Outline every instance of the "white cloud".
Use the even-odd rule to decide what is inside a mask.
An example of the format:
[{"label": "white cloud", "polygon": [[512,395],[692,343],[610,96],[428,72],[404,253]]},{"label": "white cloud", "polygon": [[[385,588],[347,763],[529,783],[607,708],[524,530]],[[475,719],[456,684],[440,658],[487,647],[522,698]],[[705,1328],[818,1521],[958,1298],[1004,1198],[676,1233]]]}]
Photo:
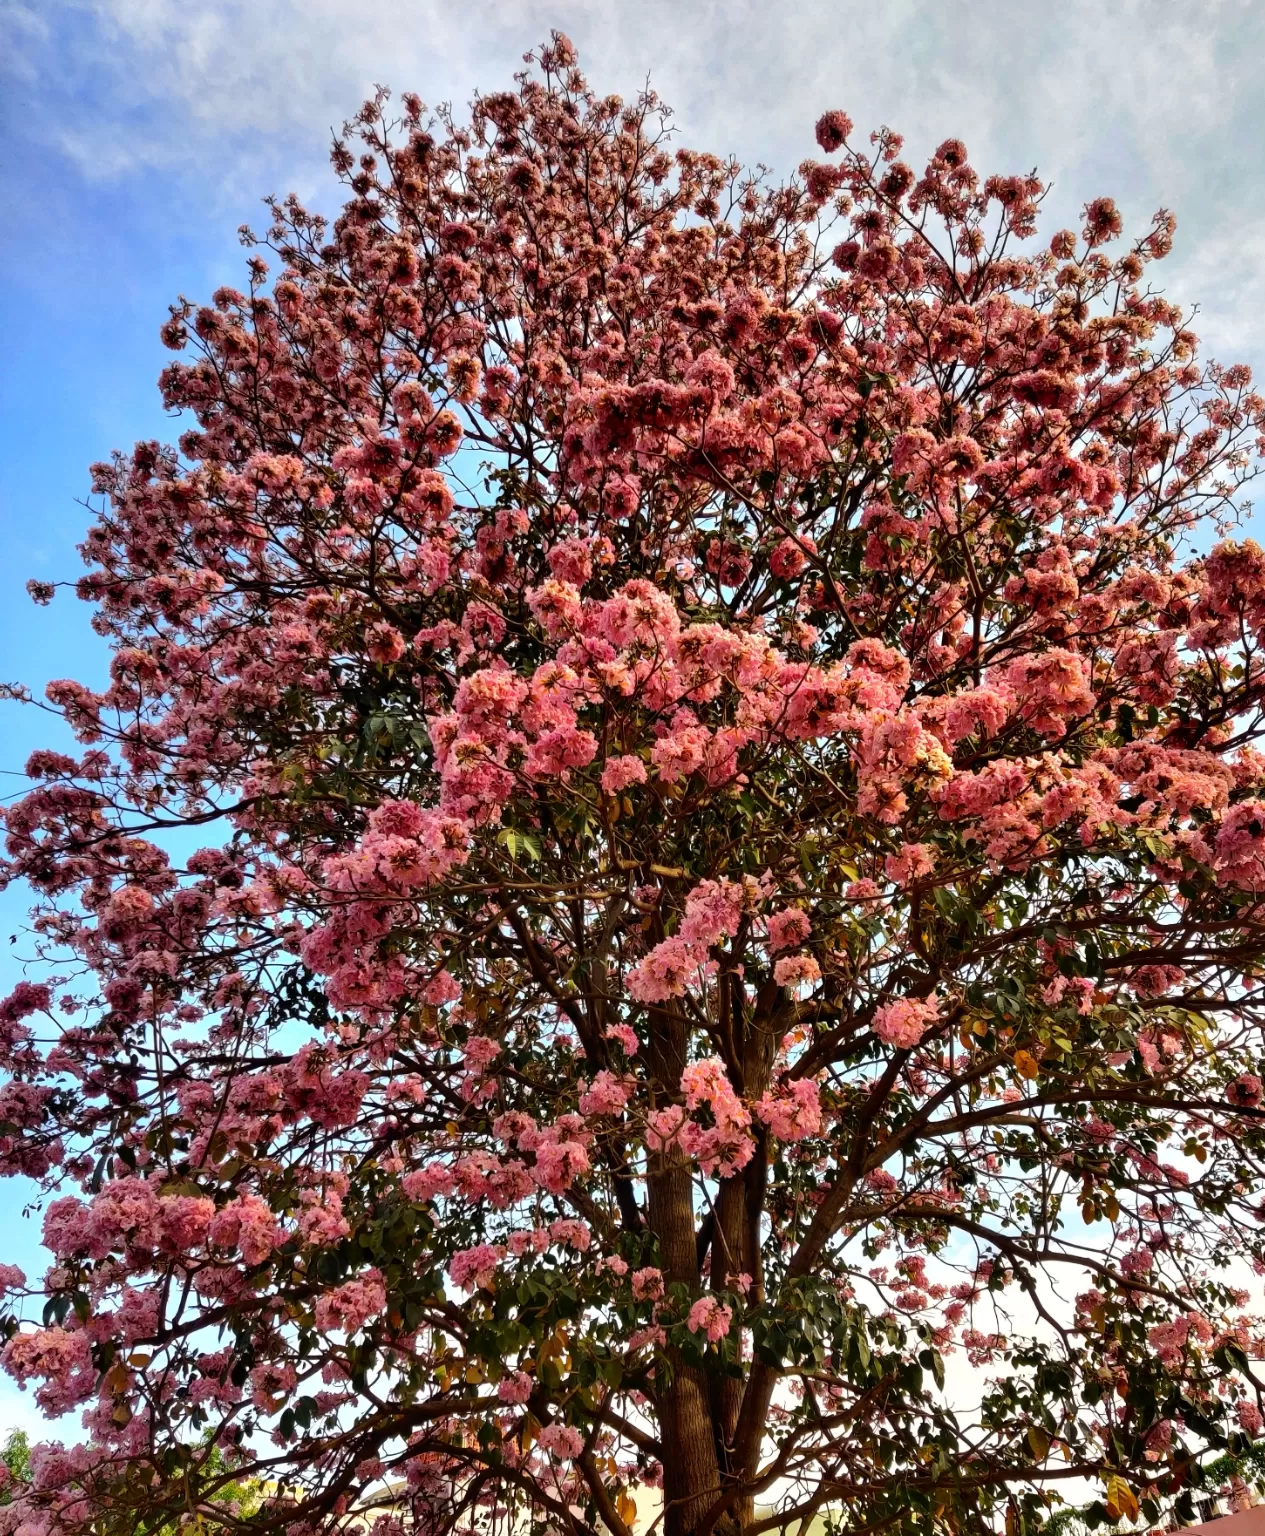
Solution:
[{"label": "white cloud", "polygon": [[[376,80],[462,101],[476,84],[506,79],[524,51],[559,24],[572,34],[594,79],[629,91],[649,72],[692,132],[722,148],[782,158],[811,149],[811,120],[825,105],[846,105],[860,123],[886,120],[924,142],[955,131],[1011,165],[1128,164],[1147,181],[1160,171],[1174,187],[1193,188],[1207,177],[1206,150],[1232,151],[1222,131],[1255,107],[1265,15],[1248,0],[1223,0],[1195,8],[1153,0],[1069,0],[1059,8],[1017,0],[886,0],[794,0],[776,7],[761,0],[691,3],[686,0],[508,0],[476,9],[463,0],[136,0],[63,0],[41,10],[58,21],[51,31],[23,6],[14,10],[14,53],[52,92],[100,98],[76,146],[82,155],[102,135],[125,142],[136,163],[200,162],[219,144],[265,134],[303,143],[350,111]],[[173,133],[153,134],[154,112]]]},{"label": "white cloud", "polygon": [[1057,7],[1026,0],[799,0],[553,0],[503,0],[478,8],[463,0],[59,0],[35,10],[12,1],[0,16],[8,41],[8,66],[34,107],[23,130],[54,144],[90,180],[157,174],[202,207],[241,202],[275,186],[310,195],[322,182],[327,135],[378,82],[463,104],[476,86],[499,86],[555,24],[570,32],[595,83],[630,93],[649,75],[695,143],[786,168],[813,151],[812,123],[825,106],[844,105],[862,127],[887,122],[906,134],[916,154],[951,133],[965,138],[980,167],[1022,171],[1035,165],[1054,182],[1051,212],[1067,220],[1090,195],[1111,191],[1138,221],[1163,202],[1179,213],[1179,248],[1172,266],[1184,292],[1197,276],[1211,328],[1242,348],[1265,350],[1259,281],[1245,273],[1242,252],[1265,243],[1265,169],[1256,150],[1265,116],[1265,10],[1251,0],[1214,0],[1196,8],[1166,0],[1069,0]]}]

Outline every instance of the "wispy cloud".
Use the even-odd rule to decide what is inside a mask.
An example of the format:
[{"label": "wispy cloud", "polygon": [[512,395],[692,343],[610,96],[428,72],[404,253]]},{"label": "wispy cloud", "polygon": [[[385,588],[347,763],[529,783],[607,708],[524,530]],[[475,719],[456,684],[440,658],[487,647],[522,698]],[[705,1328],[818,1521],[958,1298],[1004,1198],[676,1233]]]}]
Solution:
[{"label": "wispy cloud", "polygon": [[1028,0],[670,0],[504,0],[477,8],[465,0],[81,0],[10,0],[1,10],[17,134],[59,155],[87,182],[157,176],[172,197],[190,197],[204,210],[282,186],[310,194],[321,185],[327,135],[378,82],[461,103],[478,87],[504,83],[527,49],[557,25],[571,33],[596,84],[629,93],[649,75],[692,141],[785,168],[812,151],[811,122],[825,106],[844,105],[862,125],[892,124],[921,152],[951,132],[965,138],[981,167],[1040,170],[1055,182],[1051,210],[1072,219],[1086,197],[1108,190],[1140,221],[1162,202],[1180,215],[1179,245],[1171,277],[1185,294],[1198,279],[1209,326],[1255,351],[1265,349],[1259,279],[1244,264],[1265,242],[1265,166],[1255,149],[1265,135],[1265,9],[1254,0],[1212,0],[1195,7],[1169,0],[1065,0],[1059,7]]}]

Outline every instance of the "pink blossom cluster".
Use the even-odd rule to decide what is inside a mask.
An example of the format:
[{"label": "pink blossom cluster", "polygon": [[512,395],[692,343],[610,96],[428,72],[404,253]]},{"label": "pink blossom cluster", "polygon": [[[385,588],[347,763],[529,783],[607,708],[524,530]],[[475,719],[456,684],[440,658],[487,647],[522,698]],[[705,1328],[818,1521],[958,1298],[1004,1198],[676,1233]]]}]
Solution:
[{"label": "pink blossom cluster", "polygon": [[[698,1163],[704,1172],[730,1176],[749,1162],[755,1149],[750,1133],[751,1115],[735,1092],[722,1062],[714,1056],[685,1067],[680,1084],[685,1106],[675,1105],[651,1113],[647,1118],[647,1146],[661,1154],[674,1147]],[[704,1109],[711,1123],[706,1125],[691,1114]]]},{"label": "pink blossom cluster", "polygon": [[381,1272],[370,1268],[356,1278],[319,1297],[314,1310],[316,1326],[324,1332],[339,1330],[349,1335],[359,1330],[368,1322],[382,1313],[387,1303],[387,1292]]},{"label": "pink blossom cluster", "polygon": [[504,1256],[504,1251],[499,1246],[484,1243],[455,1253],[448,1266],[448,1272],[454,1284],[467,1291],[488,1288]]},{"label": "pink blossom cluster", "polygon": [[824,1126],[818,1086],[812,1079],[796,1078],[785,1082],[776,1090],[767,1091],[761,1098],[756,1108],[756,1116],[781,1141],[794,1143],[820,1134]]},{"label": "pink blossom cluster", "polygon": [[924,999],[904,997],[876,1008],[872,1022],[874,1033],[887,1044],[902,1050],[914,1050],[938,1018],[938,1005],[935,998]]},{"label": "pink blossom cluster", "polygon": [[728,1334],[733,1316],[733,1309],[721,1303],[713,1296],[706,1296],[694,1302],[687,1317],[687,1326],[692,1333],[703,1332],[710,1343],[717,1343]]}]

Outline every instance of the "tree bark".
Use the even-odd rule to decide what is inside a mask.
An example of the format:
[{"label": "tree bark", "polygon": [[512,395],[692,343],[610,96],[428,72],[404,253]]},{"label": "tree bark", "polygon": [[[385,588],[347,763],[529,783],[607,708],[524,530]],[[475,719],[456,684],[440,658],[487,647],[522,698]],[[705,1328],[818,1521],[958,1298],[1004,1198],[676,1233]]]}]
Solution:
[{"label": "tree bark", "polygon": [[[669,1348],[666,1352],[671,1378],[656,1384],[664,1471],[664,1536],[688,1536],[714,1501],[721,1487],[707,1374]],[[694,1292],[700,1284],[692,1189],[692,1170],[677,1148],[650,1155],[647,1182],[649,1226],[656,1239],[665,1282],[681,1282]],[[650,1010],[650,1063],[657,1085],[674,1091],[684,1069],[687,1033],[684,1020],[667,1008]]]},{"label": "tree bark", "polygon": [[[715,1228],[711,1253],[711,1280],[714,1291],[722,1289],[741,1273],[749,1273],[751,1234],[747,1179],[739,1175],[723,1181],[717,1195]],[[733,1453],[743,1393],[742,1378],[726,1376],[712,1383],[712,1404],[718,1462],[722,1483],[730,1486],[737,1471]],[[738,1528],[745,1528],[754,1516],[753,1501],[748,1495],[730,1507],[729,1518]],[[761,1158],[768,1154],[762,1138],[754,1157]]]},{"label": "tree bark", "polygon": [[[767,1187],[769,1147],[767,1135],[758,1124],[752,1128],[756,1146],[751,1160],[743,1171],[721,1182],[716,1199],[710,1275],[713,1291],[732,1287],[741,1274],[749,1278],[753,1300],[762,1300],[763,1280],[760,1248],[761,1222]],[[771,985],[763,988],[750,1015],[745,1012],[741,984],[734,985],[730,1027],[740,1075],[739,1088],[750,1101],[759,1097],[769,1085],[771,1072],[787,1017],[781,989]],[[750,1474],[741,1457],[735,1454],[745,1384],[743,1378],[726,1376],[713,1382],[712,1402],[721,1484],[728,1487]],[[754,1499],[748,1493],[731,1506],[724,1522],[726,1529],[744,1529],[754,1520]]]},{"label": "tree bark", "polygon": [[[675,1349],[666,1352],[671,1375],[657,1390],[664,1472],[665,1536],[688,1536],[714,1501],[721,1487],[707,1374],[684,1360]],[[679,1156],[669,1153],[648,1179],[650,1225],[658,1240],[666,1279],[698,1287],[690,1169]]]}]

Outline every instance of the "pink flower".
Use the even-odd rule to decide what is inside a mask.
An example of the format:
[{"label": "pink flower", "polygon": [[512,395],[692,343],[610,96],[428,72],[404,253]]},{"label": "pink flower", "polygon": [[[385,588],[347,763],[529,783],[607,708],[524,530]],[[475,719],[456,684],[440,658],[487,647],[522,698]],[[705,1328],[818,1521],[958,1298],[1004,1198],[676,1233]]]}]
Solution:
[{"label": "pink flower", "polygon": [[750,1120],[736,1095],[722,1061],[713,1056],[688,1065],[681,1074],[680,1086],[688,1109],[695,1110],[706,1105],[717,1122],[730,1122],[746,1125]]},{"label": "pink flower", "polygon": [[264,1262],[281,1240],[281,1233],[269,1206],[256,1196],[246,1194],[236,1198],[218,1212],[210,1224],[208,1234],[211,1244],[227,1249],[238,1248],[243,1262],[252,1267]]},{"label": "pink flower", "polygon": [[1006,721],[1010,709],[1005,694],[997,688],[982,687],[963,691],[950,697],[944,715],[945,733],[950,743],[956,743],[978,731],[987,736],[995,734]]},{"label": "pink flower", "polygon": [[767,926],[769,947],[772,952],[794,948],[805,941],[811,930],[811,924],[806,913],[796,908],[788,908],[770,915]]},{"label": "pink flower", "polygon": [[607,758],[601,776],[601,786],[605,794],[614,796],[633,784],[646,782],[647,774],[644,762],[638,757],[629,755]]},{"label": "pink flower", "polygon": [[569,782],[571,770],[586,766],[597,753],[597,741],[591,732],[565,725],[543,733],[532,745],[524,762],[524,772],[533,778],[544,779],[556,778],[565,783]]},{"label": "pink flower", "polygon": [[660,739],[651,750],[651,757],[663,782],[673,784],[700,770],[706,761],[711,735],[704,727],[690,726],[676,731]]},{"label": "pink flower", "polygon": [[640,1301],[656,1300],[662,1297],[664,1292],[664,1283],[661,1271],[653,1267],[646,1267],[634,1271],[631,1278],[631,1287],[634,1298]]},{"label": "pink flower", "polygon": [[473,1074],[481,1074],[501,1052],[501,1046],[494,1040],[478,1035],[471,1035],[467,1041],[463,1051],[463,1057],[467,1070]]},{"label": "pink flower", "polygon": [[499,1382],[497,1390],[498,1399],[502,1402],[511,1405],[519,1405],[527,1402],[532,1392],[532,1382],[530,1377],[522,1371],[512,1371]]},{"label": "pink flower", "polygon": [[380,1272],[370,1268],[357,1278],[342,1285],[318,1299],[313,1311],[317,1328],[324,1332],[340,1330],[349,1335],[362,1327],[365,1323],[385,1310],[387,1298],[385,1285]]},{"label": "pink flower", "polygon": [[706,948],[736,934],[746,902],[746,894],[742,886],[728,880],[699,882],[686,899],[685,914],[679,931],[681,939],[694,946]]},{"label": "pink flower", "polygon": [[899,885],[906,886],[924,878],[932,872],[936,861],[936,850],[925,843],[903,843],[897,852],[886,856],[884,866],[886,874]]},{"label": "pink flower", "polygon": [[712,1122],[709,1127],[684,1117],[678,1106],[671,1106],[648,1117],[648,1146],[667,1145],[673,1141],[707,1173],[719,1170],[723,1176],[728,1176],[747,1164],[753,1154],[754,1146],[749,1134],[751,1116],[736,1094],[721,1061],[713,1056],[687,1066],[682,1074],[681,1088],[688,1111],[706,1110]]},{"label": "pink flower", "polygon": [[556,1244],[569,1247],[578,1253],[587,1252],[591,1245],[592,1235],[590,1228],[584,1221],[570,1218],[559,1218],[550,1223],[548,1230],[549,1239]]},{"label": "pink flower", "polygon": [[722,1304],[712,1295],[697,1300],[691,1308],[687,1320],[687,1326],[692,1333],[705,1332],[710,1343],[716,1343],[728,1334],[732,1318],[732,1309]]},{"label": "pink flower", "polygon": [[816,959],[811,956],[801,954],[781,958],[776,963],[774,969],[774,980],[781,986],[792,992],[804,985],[810,985],[821,979],[820,967]]},{"label": "pink flower", "polygon": [[1216,865],[1225,879],[1245,889],[1254,890],[1265,889],[1265,803],[1246,801],[1232,807],[1225,814],[1215,840]]},{"label": "pink flower", "polygon": [[1265,1089],[1260,1078],[1254,1074],[1244,1073],[1230,1082],[1226,1089],[1226,1099],[1237,1108],[1253,1108],[1259,1105],[1265,1095]]},{"label": "pink flower", "polygon": [[1088,662],[1080,655],[1063,648],[1052,648],[1039,654],[1019,657],[1006,669],[1003,686],[1012,692],[1019,705],[1022,716],[1030,721],[1036,730],[1047,735],[1062,736],[1067,722],[1093,711],[1095,700],[1091,686]]},{"label": "pink flower", "polygon": [[751,557],[741,544],[729,539],[712,538],[707,545],[705,560],[707,569],[717,575],[722,585],[732,587],[740,586],[751,569]]},{"label": "pink flower", "polygon": [[816,139],[822,150],[828,153],[834,152],[843,146],[852,131],[852,121],[846,113],[836,109],[821,115],[816,125]]},{"label": "pink flower", "polygon": [[752,1139],[743,1129],[732,1123],[709,1128],[704,1127],[694,1120],[686,1120],[682,1126],[678,1140],[683,1152],[698,1163],[705,1174],[719,1173],[722,1178],[730,1177],[749,1163],[754,1153],[755,1145]]},{"label": "pink flower", "polygon": [[579,1105],[581,1113],[588,1115],[612,1115],[621,1112],[628,1101],[631,1091],[631,1084],[618,1078],[606,1069],[597,1074],[592,1083],[580,1096]]},{"label": "pink flower", "polygon": [[686,1119],[684,1110],[678,1105],[668,1105],[662,1109],[649,1112],[647,1116],[646,1145],[651,1152],[664,1153],[677,1144]]},{"label": "pink flower", "polygon": [[443,1164],[432,1162],[419,1169],[404,1174],[400,1184],[404,1193],[410,1200],[427,1201],[438,1195],[451,1195],[456,1186],[455,1176],[452,1169]]},{"label": "pink flower", "polygon": [[297,1385],[297,1372],[293,1363],[263,1362],[251,1369],[252,1401],[255,1406],[266,1412],[275,1412],[285,1398]]},{"label": "pink flower", "polygon": [[685,995],[688,981],[708,962],[705,951],[678,937],[672,937],[659,944],[627,973],[625,987],[635,1001],[651,1003]]},{"label": "pink flower", "polygon": [[813,540],[807,538],[799,539],[789,537],[780,541],[769,554],[769,566],[774,575],[783,580],[792,580],[801,574],[808,564],[808,552],[815,552],[816,547]]},{"label": "pink flower", "polygon": [[881,1007],[875,1011],[872,1026],[875,1034],[886,1043],[900,1049],[913,1049],[919,1044],[926,1033],[938,1019],[938,1006],[935,999],[902,998]]},{"label": "pink flower", "polygon": [[467,1291],[489,1288],[503,1255],[503,1249],[487,1244],[481,1244],[454,1254],[448,1266],[448,1273],[454,1284]]},{"label": "pink flower", "polygon": [[207,1197],[184,1195],[162,1196],[159,1202],[158,1217],[164,1249],[184,1253],[197,1249],[205,1242],[215,1211],[214,1202]]},{"label": "pink flower", "polygon": [[1182,985],[1185,980],[1185,973],[1180,967],[1165,965],[1150,965],[1139,967],[1129,978],[1129,984],[1139,997],[1160,997]]},{"label": "pink flower", "polygon": [[557,1424],[550,1424],[540,1431],[537,1442],[541,1449],[548,1452],[560,1460],[571,1461],[580,1455],[584,1445],[584,1437],[581,1431],[574,1427]]},{"label": "pink flower", "polygon": [[439,972],[428,982],[423,990],[423,1001],[432,1006],[440,1006],[459,999],[462,991],[460,983],[447,970]]},{"label": "pink flower", "polygon": [[587,1172],[590,1166],[589,1154],[580,1143],[568,1140],[541,1143],[536,1149],[536,1161],[532,1176],[541,1187],[554,1194],[564,1193],[578,1177]]},{"label": "pink flower", "polygon": [[560,638],[579,627],[584,613],[579,593],[571,583],[554,578],[528,593],[528,604],[534,616],[551,638]]},{"label": "pink flower", "polygon": [[[48,984],[20,981],[0,1003],[0,1021],[9,1024],[16,1022],[35,1012],[46,1010],[51,1006],[52,990]],[[28,773],[35,774],[36,768],[28,761]],[[67,759],[68,763],[73,764],[73,759]]]},{"label": "pink flower", "polygon": [[607,1027],[604,1033],[605,1038],[613,1040],[618,1044],[627,1056],[632,1056],[639,1050],[640,1042],[635,1030],[631,1026],[616,1024]]},{"label": "pink flower", "polygon": [[46,1384],[36,1391],[36,1401],[47,1413],[63,1412],[90,1397],[96,1388],[96,1372],[92,1362],[89,1335],[82,1331],[53,1327],[14,1335],[0,1352],[0,1364],[24,1387],[30,1379],[43,1378]]},{"label": "pink flower", "polygon": [[778,1139],[787,1142],[795,1142],[820,1134],[823,1127],[819,1091],[816,1083],[806,1078],[790,1081],[782,1090],[766,1092],[761,1099],[756,1111],[758,1117]]},{"label": "pink flower", "polygon": [[331,1246],[350,1234],[350,1225],[343,1213],[341,1195],[332,1188],[320,1193],[314,1191],[303,1195],[304,1206],[298,1220],[298,1230],[304,1240],[316,1246]]},{"label": "pink flower", "polygon": [[550,1232],[545,1228],[535,1228],[528,1231],[517,1231],[510,1234],[507,1246],[511,1255],[518,1258],[546,1252],[551,1244]]},{"label": "pink flower", "polygon": [[405,653],[407,646],[405,639],[392,625],[385,621],[379,621],[371,626],[366,633],[366,650],[371,659],[381,665],[392,664],[400,659]]},{"label": "pink flower", "polygon": [[593,568],[593,543],[587,539],[574,538],[563,541],[549,549],[546,556],[551,572],[558,580],[567,582],[577,588],[582,588],[591,577]]},{"label": "pink flower", "polygon": [[660,1347],[666,1342],[666,1331],[659,1325],[653,1324],[634,1331],[629,1335],[627,1347],[630,1355],[649,1345]]}]

